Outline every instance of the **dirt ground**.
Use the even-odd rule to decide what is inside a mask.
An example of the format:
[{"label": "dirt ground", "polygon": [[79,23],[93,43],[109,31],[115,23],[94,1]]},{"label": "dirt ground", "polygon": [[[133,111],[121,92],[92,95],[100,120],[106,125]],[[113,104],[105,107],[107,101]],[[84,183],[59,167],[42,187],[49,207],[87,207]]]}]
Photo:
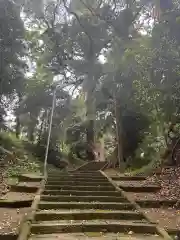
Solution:
[{"label": "dirt ground", "polygon": [[[118,184],[120,183],[127,186],[140,186],[157,185],[161,186],[161,189],[157,192],[144,193],[126,192],[126,195],[130,197],[133,201],[140,200],[179,200],[180,192],[180,167],[173,167],[166,169],[162,169],[160,174],[153,174],[155,175],[149,177],[144,181],[119,181]],[[142,208],[142,210],[153,222],[157,222],[160,226],[166,229],[171,229],[175,230],[176,229],[180,230],[180,210],[179,210],[175,208],[170,208],[166,207],[168,208]],[[118,173],[113,169],[111,169],[106,171],[106,172],[110,177],[118,175]]]},{"label": "dirt ground", "polygon": [[28,213],[29,209],[30,208],[14,209],[4,208],[0,208],[0,234],[17,234],[19,226],[24,216]]},{"label": "dirt ground", "polygon": [[131,199],[136,201],[139,200],[162,200],[167,199],[162,196],[158,195],[155,193],[138,193],[128,192],[125,194],[131,198]]},{"label": "dirt ground", "polygon": [[180,167],[172,167],[170,168],[161,170],[161,174],[158,175],[154,174],[153,176],[146,178],[148,179],[144,182],[147,184],[158,184],[161,186],[161,190],[160,191],[156,193],[157,198],[162,197],[166,199],[173,200],[179,200],[180,192]]},{"label": "dirt ground", "polygon": [[157,222],[159,225],[160,226],[166,229],[180,229],[180,210],[178,210],[171,208],[165,208],[167,209],[161,208],[142,208],[143,212],[147,214],[149,218],[155,222]]},{"label": "dirt ground", "polygon": [[[20,224],[23,219],[24,216],[27,215],[30,210],[30,208],[22,208],[18,209],[10,208],[0,208],[0,235],[13,234],[17,234]],[[5,192],[3,192],[4,190],[4,183],[1,184],[3,187],[1,188],[3,191],[1,192],[0,199],[5,200],[13,201],[26,200],[33,200],[35,196],[35,194],[33,193],[29,193],[13,192],[9,191],[9,190],[7,187]],[[19,183],[23,185],[34,186],[38,186],[39,188],[40,183],[38,182],[33,183],[25,182],[23,183]]]}]

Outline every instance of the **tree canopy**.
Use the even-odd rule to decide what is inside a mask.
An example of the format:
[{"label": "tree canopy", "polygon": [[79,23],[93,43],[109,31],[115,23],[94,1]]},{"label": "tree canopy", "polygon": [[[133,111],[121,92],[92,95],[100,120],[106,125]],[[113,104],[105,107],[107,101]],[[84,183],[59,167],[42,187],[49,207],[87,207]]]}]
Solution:
[{"label": "tree canopy", "polygon": [[[45,145],[49,123],[54,86],[58,86],[51,140],[51,148],[64,153],[71,158],[95,159],[96,144],[100,142],[105,145],[104,156],[115,164],[125,162],[132,166],[145,164],[158,159],[167,158],[163,151],[173,149],[174,139],[178,138],[178,131],[173,130],[179,126],[179,99],[180,37],[179,33],[180,23],[179,1],[159,1],[159,5],[155,1],[145,0],[138,1],[128,0],[78,0],[68,1],[64,0],[28,1],[19,0],[14,2],[10,0],[0,0],[0,7],[0,37],[1,43],[0,54],[1,58],[0,79],[0,115],[1,129],[8,125],[6,114],[14,116],[16,120],[11,130],[16,132],[17,137],[25,137],[34,144]],[[9,109],[9,100],[15,104]],[[173,131],[174,137],[169,137],[169,131]],[[141,159],[141,153],[145,154],[145,159]]]}]

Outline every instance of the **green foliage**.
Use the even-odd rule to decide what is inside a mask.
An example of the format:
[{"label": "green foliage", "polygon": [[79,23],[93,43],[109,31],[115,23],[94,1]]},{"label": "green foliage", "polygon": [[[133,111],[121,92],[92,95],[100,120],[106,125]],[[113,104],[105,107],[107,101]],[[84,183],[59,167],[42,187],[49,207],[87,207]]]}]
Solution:
[{"label": "green foliage", "polygon": [[0,132],[0,146],[6,149],[6,150],[13,151],[13,149],[22,149],[23,147],[22,141],[16,138],[15,134],[6,132]]},{"label": "green foliage", "polygon": [[[17,0],[19,6],[10,0],[1,1],[1,22],[0,26],[2,43],[0,53],[2,61],[2,67],[0,71],[0,125],[4,127],[5,114],[10,112],[16,116],[16,129],[12,127],[16,132],[16,136],[22,136],[37,145],[39,155],[43,156],[46,143],[52,102],[53,90],[52,85],[56,82],[60,88],[57,92],[57,99],[53,119],[50,147],[50,154],[54,160],[56,155],[63,157],[70,156],[70,160],[77,162],[83,158],[87,158],[86,154],[93,142],[104,138],[107,156],[117,158],[117,149],[122,149],[124,159],[131,159],[131,168],[137,168],[147,164],[148,169],[160,163],[160,154],[166,146],[164,141],[168,123],[179,120],[180,91],[179,76],[180,59],[179,10],[172,7],[172,11],[163,13],[158,22],[152,22],[151,11],[151,1],[103,1],[90,1],[82,0],[64,1],[53,0],[43,1]],[[24,149],[22,142],[3,133],[0,139],[2,146],[8,149]],[[25,63],[30,66],[30,74],[24,75],[27,69]],[[144,158],[140,159],[141,152],[145,154]],[[32,169],[37,167],[32,162]],[[11,99],[14,105],[8,104]],[[31,167],[31,163],[27,167]]]},{"label": "green foliage", "polygon": [[[32,153],[26,148],[26,144],[21,140],[17,139],[15,135],[13,134],[9,134],[5,132],[1,132],[0,135],[0,141],[1,147],[3,147],[1,150],[3,155],[2,156],[2,161],[6,160],[9,162],[4,162],[4,163],[6,170],[7,175],[11,177],[11,176],[20,174],[25,173],[35,173],[40,174],[40,173],[42,169],[42,163],[36,159]],[[7,150],[11,153],[7,153],[6,151]]]},{"label": "green foliage", "polygon": [[[22,158],[17,160],[15,165],[9,167],[7,171],[7,173],[9,177],[16,175],[28,173],[33,173],[41,176],[43,169],[42,163],[38,160],[37,160],[30,154],[28,154],[23,157],[21,156]],[[24,152],[25,154],[25,149]]]},{"label": "green foliage", "polygon": [[0,56],[1,60],[0,79],[0,85],[1,83],[0,92],[0,98],[2,94],[11,94],[15,90],[22,90],[23,83],[24,79],[24,76],[23,72],[26,66],[24,61],[22,59],[25,55],[25,46],[23,41],[24,35],[24,26],[23,22],[20,17],[20,12],[18,7],[13,1],[9,0],[4,0],[0,2],[0,37],[1,41]]}]

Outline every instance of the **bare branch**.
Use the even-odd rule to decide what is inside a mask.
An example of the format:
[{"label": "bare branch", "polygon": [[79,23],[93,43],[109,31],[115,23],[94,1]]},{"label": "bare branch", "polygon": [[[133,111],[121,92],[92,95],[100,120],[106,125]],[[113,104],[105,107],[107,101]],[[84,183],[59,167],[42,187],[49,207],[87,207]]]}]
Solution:
[{"label": "bare branch", "polygon": [[102,4],[103,0],[100,0],[98,6],[98,8],[100,8]]},{"label": "bare branch", "polygon": [[82,0],[79,1],[90,11],[93,16],[96,16],[96,13],[94,12],[94,8],[93,10],[90,6],[87,5],[89,4],[87,4]]},{"label": "bare branch", "polygon": [[93,40],[91,36],[88,32],[88,30],[87,32],[85,27],[81,22],[79,16],[74,12],[69,9],[66,4],[65,0],[62,0],[65,8],[67,12],[75,17],[81,27],[83,28],[84,32],[87,36],[89,40],[89,46],[90,44],[89,48],[89,52],[91,53],[93,49]]},{"label": "bare branch", "polygon": [[113,0],[114,8],[113,9],[113,13],[115,11],[117,7],[116,0]]},{"label": "bare branch", "polygon": [[56,21],[56,16],[59,5],[59,0],[58,1],[55,7],[53,13],[53,17],[52,22],[51,25],[52,23],[52,28],[54,28],[54,25]]}]

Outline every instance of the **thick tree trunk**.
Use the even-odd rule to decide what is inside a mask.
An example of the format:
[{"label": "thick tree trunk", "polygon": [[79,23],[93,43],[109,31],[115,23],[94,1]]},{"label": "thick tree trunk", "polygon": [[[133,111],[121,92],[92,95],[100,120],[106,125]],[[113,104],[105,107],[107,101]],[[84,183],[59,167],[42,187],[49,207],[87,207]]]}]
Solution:
[{"label": "thick tree trunk", "polygon": [[89,120],[88,126],[87,129],[87,143],[92,144],[94,143],[94,139],[95,138],[94,134],[95,136],[94,131],[94,120]]},{"label": "thick tree trunk", "polygon": [[87,130],[87,143],[92,144],[94,144],[95,138],[95,122],[94,124],[95,118],[95,102],[93,97],[94,83],[94,78],[92,74],[93,73],[89,73],[89,75],[86,81],[85,85],[84,90],[86,93],[86,114],[88,123]]},{"label": "thick tree trunk", "polygon": [[120,106],[118,104],[117,99],[118,98],[114,97],[114,107],[115,111],[116,125],[116,134],[117,142],[118,158],[118,163],[120,169],[121,167],[123,171],[124,166],[123,155],[123,150],[122,133],[122,129],[120,115]]},{"label": "thick tree trunk", "polygon": [[90,161],[95,160],[94,149],[95,134],[95,130],[94,115],[93,107],[94,103],[89,94],[87,94],[87,98],[86,105],[87,110],[86,114],[88,123],[86,130],[86,135],[87,143],[89,147],[87,148],[89,149],[87,155],[88,153],[88,157]]},{"label": "thick tree trunk", "polygon": [[[94,79],[92,75],[92,73],[90,73],[86,82],[85,88],[86,96],[86,114],[87,120],[86,137],[87,143],[89,146],[89,150],[88,157],[89,155],[89,160],[95,160],[94,148],[95,144],[94,145],[95,139],[95,102],[93,97],[94,83]],[[90,152],[91,150],[91,154]]]}]

